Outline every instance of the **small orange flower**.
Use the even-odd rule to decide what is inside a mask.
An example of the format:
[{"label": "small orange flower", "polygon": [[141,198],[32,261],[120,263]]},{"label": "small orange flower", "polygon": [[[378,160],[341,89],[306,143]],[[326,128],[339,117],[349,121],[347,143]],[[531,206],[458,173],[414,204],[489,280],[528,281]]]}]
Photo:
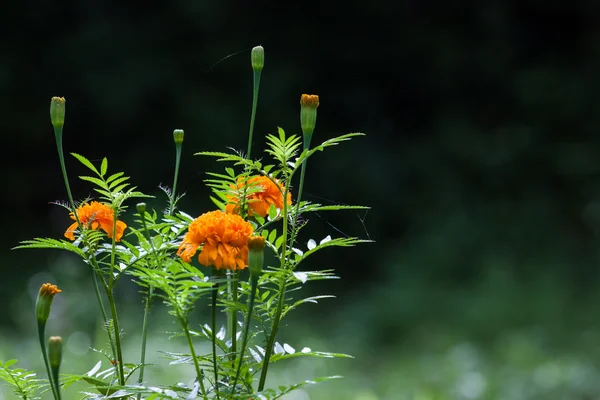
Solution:
[{"label": "small orange flower", "polygon": [[[251,188],[247,197],[248,201],[248,205],[251,213],[263,217],[267,215],[272,203],[276,208],[283,209],[283,193],[285,189],[283,185],[279,183],[277,185],[269,178],[265,176],[256,176],[248,179],[247,182],[248,187]],[[226,205],[226,212],[235,214],[239,213],[239,198],[233,196],[229,196],[230,203]],[[292,202],[291,193],[287,193],[287,204],[291,206]],[[244,186],[244,182],[238,182],[238,191],[242,192]]]},{"label": "small orange flower", "polygon": [[183,261],[189,263],[199,247],[203,245],[198,259],[201,265],[212,266],[218,269],[244,269],[248,263],[248,249],[247,242],[253,231],[252,225],[244,220],[238,215],[225,213],[219,210],[205,213],[190,223],[188,230],[177,252]]},{"label": "small orange flower", "polygon": [[[85,203],[76,210],[80,223],[83,225],[84,229],[101,229],[105,231],[110,239],[113,236],[114,212],[109,206],[93,200],[91,203]],[[117,220],[116,227],[116,241],[120,241],[124,231],[127,226],[124,222]],[[77,222],[74,222],[67,230],[64,236],[71,240],[75,240],[74,233],[77,228]],[[70,218],[76,220],[74,214],[70,212]]]},{"label": "small orange flower", "polygon": [[40,288],[39,292],[39,296],[46,297],[52,297],[57,294],[62,292],[57,286],[49,283],[44,283]]}]

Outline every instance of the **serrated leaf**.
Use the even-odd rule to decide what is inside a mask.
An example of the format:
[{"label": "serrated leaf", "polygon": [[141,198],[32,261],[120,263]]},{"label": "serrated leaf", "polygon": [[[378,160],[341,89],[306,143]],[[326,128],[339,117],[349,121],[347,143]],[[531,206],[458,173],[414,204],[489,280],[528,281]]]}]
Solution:
[{"label": "serrated leaf", "polygon": [[75,157],[77,159],[85,166],[94,172],[98,175],[100,175],[97,169],[96,168],[88,159],[81,155],[76,153],[71,153],[71,155]]},{"label": "serrated leaf", "polygon": [[106,179],[106,182],[107,184],[120,177],[125,174],[123,173],[125,172],[119,172],[114,174],[113,174]]},{"label": "serrated leaf", "polygon": [[119,178],[115,180],[109,184],[108,188],[112,190],[115,187],[123,182],[127,181],[130,178],[126,176]]},{"label": "serrated leaf", "polygon": [[93,177],[87,176],[79,176],[79,179],[93,183],[98,186],[104,189],[106,186],[104,182],[101,179]]}]

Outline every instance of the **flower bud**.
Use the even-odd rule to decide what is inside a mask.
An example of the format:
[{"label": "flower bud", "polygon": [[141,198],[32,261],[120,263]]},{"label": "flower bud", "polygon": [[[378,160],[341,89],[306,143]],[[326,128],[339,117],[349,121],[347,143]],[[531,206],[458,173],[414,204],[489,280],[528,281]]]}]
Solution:
[{"label": "flower bud", "polygon": [[264,256],[265,238],[262,236],[251,236],[248,240],[248,244],[249,252],[248,261],[250,272],[253,278],[257,279],[261,272],[263,268]]},{"label": "flower bud", "polygon": [[52,302],[55,295],[61,291],[57,286],[49,283],[46,283],[41,286],[37,299],[36,304],[36,315],[38,323],[45,324],[48,318],[50,311]]},{"label": "flower bud", "polygon": [[316,124],[317,112],[317,108],[319,105],[319,95],[314,95],[302,94],[300,102],[301,106],[301,113],[300,117],[301,125],[305,140],[305,147],[308,147],[306,142],[310,143],[310,139],[314,130]]},{"label": "flower bud", "polygon": [[176,129],[173,131],[173,135],[174,141],[176,145],[180,145],[183,143],[184,137],[184,130],[180,129]]},{"label": "flower bud", "polygon": [[65,114],[65,105],[66,101],[64,97],[52,97],[51,102],[50,108],[50,112],[51,122],[54,128],[57,129],[62,128],[64,124]]},{"label": "flower bud", "polygon": [[253,70],[258,72],[263,70],[264,64],[264,48],[261,46],[257,46],[252,49],[251,54],[251,62]]},{"label": "flower bud", "polygon": [[48,353],[49,363],[52,368],[56,369],[60,366],[62,357],[62,338],[59,336],[50,336],[48,344]]},{"label": "flower bud", "polygon": [[136,207],[138,213],[143,216],[145,214],[146,210],[146,203],[142,202],[141,202],[137,204]]}]

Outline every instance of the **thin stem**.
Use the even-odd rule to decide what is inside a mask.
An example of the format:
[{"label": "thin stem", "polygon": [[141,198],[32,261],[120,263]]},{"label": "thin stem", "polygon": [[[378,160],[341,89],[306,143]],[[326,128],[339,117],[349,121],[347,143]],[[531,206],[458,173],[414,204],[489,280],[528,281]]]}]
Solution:
[{"label": "thin stem", "polygon": [[212,339],[212,347],[214,379],[214,386],[217,398],[218,399],[220,398],[219,394],[218,377],[218,370],[216,350],[216,314],[218,291],[218,283],[213,284],[212,303],[211,321]]},{"label": "thin stem", "polygon": [[[231,333],[231,359],[232,363],[235,363],[237,347],[237,310],[231,310],[227,312],[229,333]],[[231,271],[228,275],[228,291],[230,295],[230,299],[236,304],[238,300],[238,278],[239,274],[235,271]]]},{"label": "thin stem", "polygon": [[[278,327],[282,312],[285,295],[287,276],[281,276],[279,284],[279,297],[276,312],[270,334],[268,339],[260,377],[258,391],[262,391],[264,387],[270,360]],[[288,209],[287,201],[283,201],[283,227],[282,242],[287,244],[288,223],[288,219],[287,215]],[[280,262],[280,267],[283,271],[285,264],[287,252],[286,247],[282,251]],[[289,181],[288,183],[283,198],[286,199],[289,192]]]},{"label": "thin stem", "polygon": [[[300,204],[302,196],[305,177],[306,168],[307,164],[307,159],[304,159],[302,163],[300,180],[299,185],[298,194],[296,200],[296,210],[293,215],[292,232],[290,238],[289,247],[291,248],[295,241],[298,230],[296,229],[298,216],[299,216]],[[310,139],[312,136],[311,134],[307,139],[305,138],[304,146],[304,150],[308,150],[310,147]]]},{"label": "thin stem", "polygon": [[[97,278],[97,274],[100,274],[95,256],[90,260],[92,264],[92,278],[94,285],[95,292],[101,311],[104,326],[106,327],[108,322],[108,318],[99,289],[99,283]],[[109,331],[108,337],[114,359],[116,357],[116,349],[114,341]],[[103,278],[104,289],[107,293],[109,289]],[[101,279],[103,277],[100,275]],[[117,367],[114,368],[117,369]]]},{"label": "thin stem", "polygon": [[[154,287],[150,286],[147,293],[142,330],[142,338],[140,362],[140,371],[138,379],[138,383],[141,384],[143,380],[145,366],[146,350],[148,323]],[[142,221],[143,228],[152,251],[155,256],[156,268],[159,264],[159,257],[147,227],[145,216],[145,211],[139,213]],[[137,398],[141,400],[141,392]]]},{"label": "thin stem", "polygon": [[244,359],[244,354],[247,346],[247,342],[251,321],[252,313],[254,305],[258,282],[258,276],[251,276],[251,293],[249,298],[248,307],[248,311],[244,327],[243,340],[237,369],[235,378],[233,382],[232,389],[232,394],[234,394],[237,382],[241,371],[241,367]]},{"label": "thin stem", "polygon": [[[151,305],[151,300],[153,295],[153,291],[154,287],[150,286],[147,294],[145,307],[142,331],[141,356],[140,357],[140,369],[138,381],[138,384],[142,385],[144,375],[144,371],[146,355],[147,336],[148,328],[148,324]],[[140,392],[138,395],[138,400],[142,397]]]},{"label": "thin stem", "polygon": [[79,229],[82,229],[75,205],[71,191],[65,164],[63,151],[62,140],[62,127],[58,128],[54,128],[56,144],[62,173],[65,185],[71,208],[75,217]]},{"label": "thin stem", "polygon": [[169,206],[169,211],[168,215],[172,215],[174,209],[176,196],[176,190],[178,178],[179,170],[181,155],[182,148],[182,144],[176,144],[176,157],[174,177],[173,187]]},{"label": "thin stem", "polygon": [[38,335],[44,362],[48,376],[49,381],[53,396],[56,400],[60,400],[57,393],[57,389],[53,380],[51,372],[48,358],[44,339],[45,323],[43,324],[38,324]]},{"label": "thin stem", "polygon": [[261,71],[253,70],[253,99],[251,117],[250,123],[248,145],[247,154],[246,158],[250,159],[254,126],[257,107],[259,90],[261,74]]},{"label": "thin stem", "polygon": [[194,364],[197,376],[197,379],[199,383],[203,397],[207,398],[206,392],[203,381],[202,373],[200,369],[195,351],[190,333],[187,325],[188,325],[187,321],[180,314],[178,309],[176,309],[177,316],[180,322],[185,333],[190,350],[192,359]]},{"label": "thin stem", "polygon": [[[273,349],[274,343],[278,328],[283,308],[287,283],[287,279],[284,275],[280,280],[279,287],[280,296],[278,302],[275,316],[272,327],[271,333],[268,340],[259,383],[259,391],[263,390],[266,379],[270,359]],[[297,233],[296,225],[300,207],[301,200],[306,168],[306,160],[304,160],[302,166],[298,194],[296,201],[297,207],[293,217],[292,231],[290,238],[289,249],[293,246]],[[283,221],[283,243],[287,243],[288,220],[287,213],[287,202],[284,200]],[[285,264],[287,252],[287,248],[284,248],[281,256],[281,269],[285,269]],[[306,151],[310,146],[310,139],[303,144]],[[289,181],[283,198],[286,199],[289,191]]]},{"label": "thin stem", "polygon": [[115,342],[117,355],[117,359],[119,374],[119,382],[121,386],[125,384],[125,379],[121,346],[120,332],[117,313],[116,306],[113,295],[112,288],[107,291],[107,295],[111,310],[113,324],[114,330]]},{"label": "thin stem", "polygon": [[56,367],[52,367],[52,380],[54,381],[54,385],[56,389],[57,400],[61,400],[61,395],[59,381],[59,368],[58,366]]}]

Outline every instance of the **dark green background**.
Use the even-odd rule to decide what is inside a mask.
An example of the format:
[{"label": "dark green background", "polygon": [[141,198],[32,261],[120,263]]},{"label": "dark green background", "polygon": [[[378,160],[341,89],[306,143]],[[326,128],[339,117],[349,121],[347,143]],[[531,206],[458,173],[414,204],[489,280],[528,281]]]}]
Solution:
[{"label": "dark green background", "polygon": [[[517,336],[526,346],[513,351],[527,359],[514,373],[526,387],[537,388],[536,372],[550,362],[566,369],[574,359],[594,373],[581,382],[595,382],[599,363],[598,231],[600,220],[600,96],[600,34],[596,1],[557,2],[492,0],[452,2],[430,1],[309,2],[191,1],[148,2],[138,5],[95,1],[11,2],[0,15],[0,127],[3,143],[4,213],[0,259],[4,273],[2,289],[7,317],[0,321],[9,336],[28,330],[18,315],[32,303],[23,293],[41,284],[28,278],[54,264],[53,277],[60,277],[60,256],[53,252],[8,250],[18,242],[36,236],[60,237],[70,223],[63,209],[48,202],[66,199],[48,115],[49,98],[56,95],[68,98],[64,147],[98,162],[106,155],[111,171],[125,170],[142,191],[158,195],[157,184],[171,185],[173,164],[172,129],[186,130],[180,187],[188,193],[180,206],[195,216],[211,207],[202,181],[206,171],[222,168],[214,160],[192,156],[196,151],[246,147],[251,98],[250,48],[262,43],[266,54],[256,125],[254,154],[264,147],[261,136],[281,126],[289,133],[299,133],[299,98],[301,93],[316,93],[321,99],[314,142],[344,133],[358,131],[368,135],[328,151],[310,161],[305,189],[308,201],[371,205],[368,214],[348,212],[315,216],[301,240],[344,234],[371,238],[377,242],[348,250],[326,250],[314,260],[314,268],[334,267],[343,280],[314,288],[316,292],[334,292],[339,298],[301,314],[296,323],[322,327],[314,335],[343,341],[358,360],[344,367],[366,394],[388,399],[402,398],[395,385],[409,393],[454,398],[460,378],[438,371],[449,362],[440,355],[466,343],[485,361],[477,370],[487,381],[488,398],[591,398],[600,392],[597,385],[556,384],[545,392],[536,389],[502,397],[511,384],[501,368],[515,364],[504,345]],[[91,194],[88,184],[72,182],[77,199]],[[67,165],[72,177],[85,171],[69,156]],[[123,293],[133,306],[140,302],[133,287]],[[421,369],[424,357],[436,366]]]}]

